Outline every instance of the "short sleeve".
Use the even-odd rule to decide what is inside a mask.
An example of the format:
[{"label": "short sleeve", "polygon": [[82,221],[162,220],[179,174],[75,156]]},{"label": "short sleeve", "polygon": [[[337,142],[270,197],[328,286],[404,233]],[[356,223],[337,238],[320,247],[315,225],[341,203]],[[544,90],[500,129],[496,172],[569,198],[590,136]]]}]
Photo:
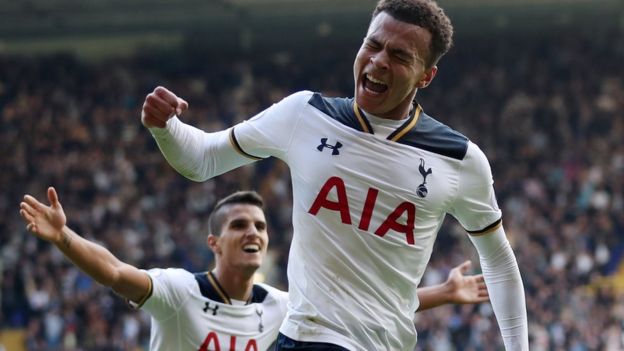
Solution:
[{"label": "short sleeve", "polygon": [[465,230],[472,234],[476,235],[485,233],[498,227],[501,222],[501,212],[498,206],[493,185],[493,179],[491,169],[488,161],[484,153],[473,143],[469,141],[467,153],[463,161],[460,177],[459,187],[456,199],[453,203],[449,213],[458,220]]},{"label": "short sleeve", "polygon": [[196,284],[194,277],[191,273],[185,270],[169,268],[170,269],[151,269],[146,271],[152,280],[152,293],[141,307],[144,310],[157,320],[164,320],[176,312],[179,308],[191,295],[191,290],[192,284]]},{"label": "short sleeve", "polygon": [[291,95],[287,97],[263,111],[249,120],[241,123],[237,125],[232,129],[230,137],[234,148],[245,156],[252,158],[265,158],[270,156],[274,156],[282,159],[286,159],[286,153],[301,116],[302,111],[310,99],[313,93],[308,91],[303,91]]}]

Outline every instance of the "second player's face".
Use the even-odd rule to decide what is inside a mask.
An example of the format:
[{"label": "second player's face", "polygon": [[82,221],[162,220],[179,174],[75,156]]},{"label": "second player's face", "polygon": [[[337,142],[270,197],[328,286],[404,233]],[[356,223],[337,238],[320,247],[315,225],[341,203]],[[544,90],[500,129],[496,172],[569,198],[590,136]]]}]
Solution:
[{"label": "second player's face", "polygon": [[429,31],[419,26],[397,20],[385,12],[381,12],[371,21],[367,35],[354,61],[355,98],[358,105],[367,112],[379,117],[393,119],[401,119],[406,117],[417,89],[426,86],[436,73],[436,67],[426,68],[425,61],[429,52],[429,45],[431,38]]},{"label": "second player's face", "polygon": [[264,213],[259,207],[247,204],[236,204],[226,207],[226,219],[223,224],[221,233],[217,240],[221,256],[220,259],[222,263],[229,266],[255,270],[261,265],[266,254],[268,243],[267,225]]}]

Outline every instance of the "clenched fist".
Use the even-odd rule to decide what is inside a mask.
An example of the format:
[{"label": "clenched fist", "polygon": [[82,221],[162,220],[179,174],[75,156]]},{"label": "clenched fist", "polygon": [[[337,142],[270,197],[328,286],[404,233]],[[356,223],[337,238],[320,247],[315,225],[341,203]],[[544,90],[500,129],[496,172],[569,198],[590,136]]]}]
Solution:
[{"label": "clenched fist", "polygon": [[188,103],[184,100],[178,97],[166,88],[159,86],[151,93],[147,95],[142,108],[141,120],[143,125],[148,128],[165,128],[167,121],[175,115],[179,115],[184,111],[188,109]]}]

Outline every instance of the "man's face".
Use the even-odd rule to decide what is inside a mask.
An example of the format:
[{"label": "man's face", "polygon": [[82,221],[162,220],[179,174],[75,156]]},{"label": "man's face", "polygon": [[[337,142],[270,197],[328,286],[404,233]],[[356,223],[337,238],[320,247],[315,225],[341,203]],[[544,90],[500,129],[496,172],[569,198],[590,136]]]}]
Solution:
[{"label": "man's face", "polygon": [[[224,266],[248,269],[254,271],[259,268],[266,254],[268,243],[267,225],[264,213],[260,208],[254,205],[246,204],[235,204],[231,205],[227,205],[220,210],[225,211],[225,219],[222,226],[220,236],[216,236],[209,235],[209,244],[217,256],[220,266]],[[213,244],[210,244],[211,236],[214,238]]]},{"label": "man's face", "polygon": [[358,105],[367,112],[379,117],[393,119],[401,119],[406,117],[417,89],[426,86],[433,78],[437,70],[436,66],[425,68],[425,62],[429,55],[429,47],[431,40],[431,35],[429,31],[419,26],[397,20],[385,12],[381,12],[371,21],[367,35],[354,61],[355,98]]}]

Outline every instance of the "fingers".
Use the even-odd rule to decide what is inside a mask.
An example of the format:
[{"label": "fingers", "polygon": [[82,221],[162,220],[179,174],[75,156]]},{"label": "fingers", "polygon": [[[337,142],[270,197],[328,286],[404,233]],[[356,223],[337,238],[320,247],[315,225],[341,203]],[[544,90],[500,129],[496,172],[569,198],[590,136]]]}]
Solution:
[{"label": "fingers", "polygon": [[466,260],[461,264],[457,267],[463,275],[464,274],[468,271],[472,264],[470,260]]},{"label": "fingers", "polygon": [[27,223],[26,228],[29,232],[37,233],[37,227],[35,223],[35,218],[33,214],[34,209],[27,204],[23,202],[20,205],[21,209],[20,210],[20,214],[24,221]]},{"label": "fingers", "polygon": [[[25,222],[30,223],[34,222],[35,218],[34,217],[29,211],[24,208],[21,208],[20,210],[20,214],[22,218],[23,218]],[[23,203],[20,205],[23,205],[28,206],[28,205]]]},{"label": "fingers", "polygon": [[159,113],[154,109],[148,106],[144,105],[143,110],[142,121],[143,125],[144,125],[149,128],[150,127],[165,128],[166,126],[166,121],[164,121],[155,117],[153,117],[154,115]]},{"label": "fingers", "polygon": [[178,97],[172,92],[164,87],[160,86],[158,86],[154,91],[154,95],[157,96],[162,99],[166,102],[171,106],[173,107],[177,107],[178,103]]},{"label": "fingers", "polygon": [[479,289],[477,298],[480,302],[484,302],[489,300],[489,294],[487,290],[488,289],[482,288],[484,289]]},{"label": "fingers", "polygon": [[154,94],[160,98],[164,101],[170,106],[174,108],[174,112],[179,115],[183,112],[188,109],[188,104],[185,100],[178,97],[172,92],[165,88],[160,86],[155,89]]},{"label": "fingers", "polygon": [[58,196],[54,187],[49,187],[47,191],[48,199],[51,205],[51,206],[56,208],[61,206],[59,201]]},{"label": "fingers", "polygon": [[489,294],[485,282],[484,278],[482,274],[480,274],[474,276],[478,289],[478,298],[479,302],[484,302],[489,300]]},{"label": "fingers", "polygon": [[25,195],[22,203],[29,205],[30,211],[33,215],[35,211],[41,211],[45,210],[45,206],[32,196],[30,195]]},{"label": "fingers", "polygon": [[31,223],[27,224],[27,227],[26,227],[28,231],[35,233],[37,233],[37,225],[36,227],[35,223]]},{"label": "fingers", "polygon": [[163,87],[159,86],[151,93],[147,95],[142,110],[142,123],[147,127],[154,127],[163,128],[166,126],[166,122],[175,114],[179,115],[188,108],[188,103],[184,100],[176,96],[175,94]]},{"label": "fingers", "polygon": [[176,113],[178,116],[188,109],[188,103],[184,100],[180,98],[178,98],[178,106],[176,109]]},{"label": "fingers", "polygon": [[164,120],[168,119],[172,115],[173,115],[175,111],[175,107],[177,107],[177,100],[174,100],[174,103],[171,103],[154,93],[153,93],[146,97],[145,106],[151,107],[154,112],[154,116]]}]

